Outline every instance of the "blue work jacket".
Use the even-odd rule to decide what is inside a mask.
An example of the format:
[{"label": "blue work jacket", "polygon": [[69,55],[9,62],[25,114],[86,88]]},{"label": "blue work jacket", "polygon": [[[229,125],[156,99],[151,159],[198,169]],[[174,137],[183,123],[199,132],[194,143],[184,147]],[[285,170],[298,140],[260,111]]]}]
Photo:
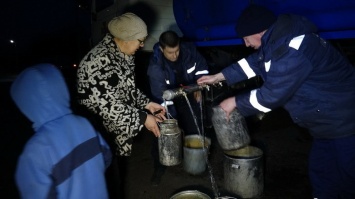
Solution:
[{"label": "blue work jacket", "polygon": [[[197,50],[195,46],[191,43],[185,42],[180,42],[180,50],[178,59],[176,62],[172,62],[166,59],[161,51],[159,47],[159,43],[155,44],[153,48],[153,54],[150,60],[148,68],[148,74],[149,78],[152,97],[152,100],[157,103],[162,104],[164,103],[164,99],[162,98],[164,90],[172,89],[193,84],[196,84],[197,79],[204,75],[208,74],[208,67],[207,63],[205,59]],[[179,66],[180,74],[178,78],[174,71]],[[170,104],[174,102],[166,102]]]},{"label": "blue work jacket", "polygon": [[324,139],[343,137],[350,135],[355,134],[355,72],[354,68],[343,55],[328,42],[317,35],[317,28],[308,20],[302,16],[290,15],[280,15],[277,20],[264,34],[261,41],[261,46],[258,51],[224,69],[222,72],[228,84],[232,84],[260,74],[265,83],[259,88],[245,94],[236,96],[236,104],[242,115],[246,116],[255,114],[259,112],[268,112],[277,107],[284,107],[290,114],[294,122],[303,127],[307,128],[313,137]]}]

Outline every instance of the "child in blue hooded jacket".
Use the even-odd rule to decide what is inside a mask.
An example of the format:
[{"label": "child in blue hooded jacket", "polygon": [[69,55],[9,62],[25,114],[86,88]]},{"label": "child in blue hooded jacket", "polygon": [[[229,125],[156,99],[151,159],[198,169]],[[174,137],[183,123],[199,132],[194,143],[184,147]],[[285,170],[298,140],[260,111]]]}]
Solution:
[{"label": "child in blue hooded jacket", "polygon": [[27,143],[22,153],[19,158],[15,176],[17,185],[20,192],[21,198],[31,198],[35,199],[48,198],[79,199],[77,198],[96,199],[104,199],[108,197],[105,179],[105,170],[111,161],[111,153],[107,144],[99,134],[85,118],[73,114],[70,105],[70,97],[68,89],[60,70],[50,64],[40,64],[26,69],[16,78],[11,87],[11,95],[16,104],[21,111],[29,120],[33,122],[33,128],[35,133]]}]

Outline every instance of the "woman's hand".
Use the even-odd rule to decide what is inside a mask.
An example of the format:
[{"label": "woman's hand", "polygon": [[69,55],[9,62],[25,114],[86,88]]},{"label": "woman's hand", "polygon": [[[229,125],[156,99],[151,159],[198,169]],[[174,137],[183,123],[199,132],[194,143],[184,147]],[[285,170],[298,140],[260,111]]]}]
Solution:
[{"label": "woman's hand", "polygon": [[158,118],[152,115],[148,114],[146,120],[144,124],[146,128],[150,131],[157,137],[161,136],[160,135],[160,131],[159,128],[157,124],[157,120]]},{"label": "woman's hand", "polygon": [[148,103],[145,107],[145,109],[149,110],[154,116],[158,119],[157,122],[161,122],[166,119],[165,114],[166,114],[166,110],[164,106],[162,106],[159,104],[152,102]]}]

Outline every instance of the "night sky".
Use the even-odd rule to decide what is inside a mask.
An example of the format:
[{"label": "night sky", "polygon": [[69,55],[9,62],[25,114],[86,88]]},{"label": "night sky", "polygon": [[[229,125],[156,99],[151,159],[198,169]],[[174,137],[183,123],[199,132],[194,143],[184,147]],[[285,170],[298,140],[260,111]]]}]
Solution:
[{"label": "night sky", "polygon": [[[17,71],[32,64],[40,62],[49,62],[60,65],[68,65],[79,61],[90,47],[90,17],[89,6],[84,3],[90,1],[76,0],[36,0],[32,1],[24,0],[8,0],[1,5],[2,9],[0,23],[1,27],[0,40],[1,38],[0,48],[1,60],[0,65],[2,73]],[[11,39],[15,43],[10,43]]]}]

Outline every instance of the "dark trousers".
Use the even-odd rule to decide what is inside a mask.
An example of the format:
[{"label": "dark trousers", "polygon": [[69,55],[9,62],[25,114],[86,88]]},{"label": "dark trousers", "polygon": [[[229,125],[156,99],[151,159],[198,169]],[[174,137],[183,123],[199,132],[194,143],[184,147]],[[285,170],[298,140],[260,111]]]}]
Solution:
[{"label": "dark trousers", "polygon": [[320,199],[355,199],[355,135],[336,139],[314,139],[309,159],[309,173],[310,179],[313,189],[313,197]]},{"label": "dark trousers", "polygon": [[124,187],[124,182],[126,177],[127,165],[127,158],[129,157],[119,156],[115,156],[114,154],[111,164],[106,171],[105,175],[106,177],[106,181],[110,199],[123,199],[125,198]]},{"label": "dark trousers", "polygon": [[158,169],[165,169],[166,167],[160,163],[159,157],[159,153],[158,138],[154,136],[151,136],[152,138],[151,150],[151,154],[153,159],[154,168],[155,170]]}]

